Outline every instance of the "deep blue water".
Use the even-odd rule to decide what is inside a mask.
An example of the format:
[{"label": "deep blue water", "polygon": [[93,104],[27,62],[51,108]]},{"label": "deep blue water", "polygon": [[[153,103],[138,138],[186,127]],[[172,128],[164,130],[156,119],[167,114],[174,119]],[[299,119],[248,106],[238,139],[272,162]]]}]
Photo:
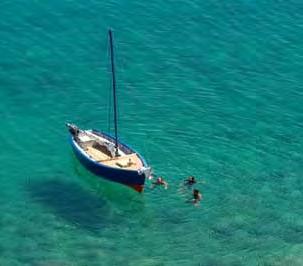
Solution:
[{"label": "deep blue water", "polygon": [[[0,266],[32,265],[36,266],[145,265],[153,266],[168,265],[262,265],[266,266],[303,265],[303,115],[303,1],[250,0],[222,1],[154,1],[150,3],[139,1],[65,1],[3,0],[0,4],[0,141],[1,145],[0,190]],[[100,180],[87,172],[74,157],[68,142],[65,121],[74,122],[85,128],[107,129],[110,104],[108,61],[107,31],[109,27],[114,29],[116,42],[120,137],[144,155],[156,173],[163,175],[169,183],[169,190],[151,190],[148,183],[144,194],[140,195],[127,188]],[[192,192],[182,189],[182,180],[191,173],[204,182],[197,185],[205,197],[198,208],[186,203]]]}]

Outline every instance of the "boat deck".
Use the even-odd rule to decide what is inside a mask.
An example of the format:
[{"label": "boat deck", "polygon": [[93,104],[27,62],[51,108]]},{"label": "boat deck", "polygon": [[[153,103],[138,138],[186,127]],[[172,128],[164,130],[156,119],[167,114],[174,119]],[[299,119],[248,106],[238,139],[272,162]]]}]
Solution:
[{"label": "boat deck", "polygon": [[85,148],[86,153],[93,159],[105,165],[112,167],[121,168],[123,169],[136,170],[140,169],[143,165],[142,162],[136,153],[134,153],[117,157],[113,158],[104,153],[99,150],[98,150],[91,146]]}]

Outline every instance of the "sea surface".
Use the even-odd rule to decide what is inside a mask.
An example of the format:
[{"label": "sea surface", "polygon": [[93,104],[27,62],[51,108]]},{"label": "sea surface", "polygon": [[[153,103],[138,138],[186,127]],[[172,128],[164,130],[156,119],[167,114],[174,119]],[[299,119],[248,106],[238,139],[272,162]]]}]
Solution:
[{"label": "sea surface", "polygon": [[[236,0],[232,1],[210,0],[169,1],[75,0],[1,0],[0,5],[0,249],[0,266],[92,266],[96,265],[153,266],[197,265],[202,266],[303,266],[303,2],[299,0]],[[86,171],[75,158],[70,147],[65,122],[73,122],[82,127],[111,131],[111,100],[107,28],[114,29],[117,70],[120,138],[140,152],[152,166],[156,175],[162,175],[169,183],[169,189],[151,189],[149,180],[142,195],[128,188],[101,180]],[[201,182],[196,186],[203,193],[203,200],[198,207],[185,202],[191,198],[191,190],[183,187],[181,182],[189,175],[195,175]]]}]

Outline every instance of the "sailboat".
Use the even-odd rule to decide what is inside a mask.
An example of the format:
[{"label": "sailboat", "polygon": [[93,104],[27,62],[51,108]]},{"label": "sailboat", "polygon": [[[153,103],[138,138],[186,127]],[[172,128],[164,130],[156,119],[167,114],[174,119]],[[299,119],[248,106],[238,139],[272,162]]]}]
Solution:
[{"label": "sailboat", "polygon": [[82,130],[74,124],[66,123],[70,134],[70,140],[74,153],[83,166],[96,175],[107,180],[126,185],[134,189],[139,192],[143,192],[145,180],[151,176],[151,168],[140,154],[126,144],[119,141],[118,134],[117,107],[116,82],[115,71],[114,49],[113,42],[113,34],[112,30],[108,30],[109,37],[112,80],[112,88],[114,107],[113,117],[114,123],[114,136],[98,130],[92,129]]}]

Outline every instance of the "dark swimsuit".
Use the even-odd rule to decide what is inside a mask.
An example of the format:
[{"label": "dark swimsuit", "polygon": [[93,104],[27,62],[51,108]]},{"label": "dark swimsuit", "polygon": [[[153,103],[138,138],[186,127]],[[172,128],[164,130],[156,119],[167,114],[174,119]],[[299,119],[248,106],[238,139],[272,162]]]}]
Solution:
[{"label": "dark swimsuit", "polygon": [[197,182],[194,180],[186,180],[186,183],[185,184],[190,186],[195,184]]},{"label": "dark swimsuit", "polygon": [[165,183],[165,181],[161,180],[162,181],[155,180],[157,181],[153,182],[153,184],[158,185],[164,185]]}]

